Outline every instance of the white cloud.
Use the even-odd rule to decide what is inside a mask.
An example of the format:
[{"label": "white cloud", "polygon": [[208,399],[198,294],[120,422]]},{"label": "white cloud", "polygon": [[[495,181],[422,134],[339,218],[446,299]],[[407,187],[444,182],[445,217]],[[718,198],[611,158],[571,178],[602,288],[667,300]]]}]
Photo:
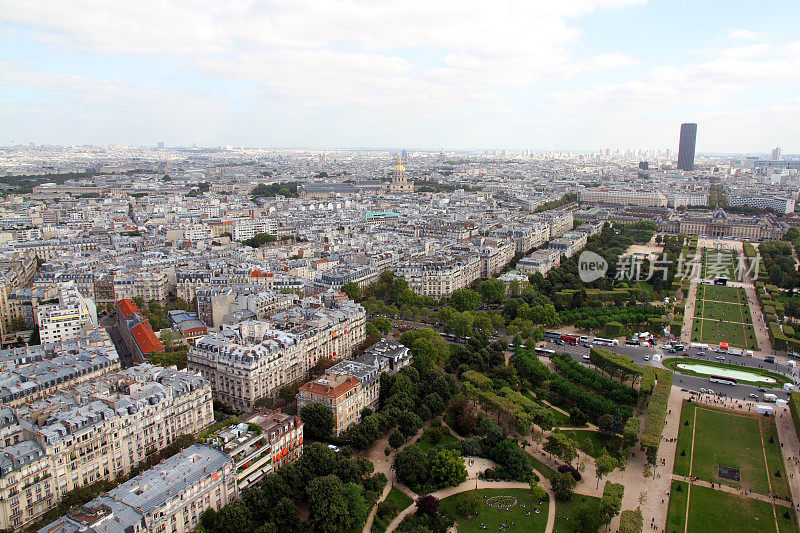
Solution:
[{"label": "white cloud", "polygon": [[729,32],[728,37],[732,39],[743,40],[753,40],[759,38],[761,34],[745,29],[734,29]]}]

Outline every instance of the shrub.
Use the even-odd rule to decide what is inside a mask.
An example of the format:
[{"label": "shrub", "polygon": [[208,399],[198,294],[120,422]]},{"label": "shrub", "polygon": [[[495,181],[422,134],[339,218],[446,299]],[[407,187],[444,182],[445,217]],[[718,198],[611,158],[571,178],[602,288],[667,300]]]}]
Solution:
[{"label": "shrub", "polygon": [[645,451],[650,462],[654,464],[656,460],[658,448],[665,423],[667,412],[667,407],[673,380],[673,374],[672,370],[649,367],[656,376],[657,382],[650,397],[648,404],[648,410],[641,439],[641,446]]},{"label": "shrub", "polygon": [[637,507],[635,510],[629,510],[623,511],[620,515],[620,523],[618,533],[641,533],[644,521],[643,515],[640,508]]}]

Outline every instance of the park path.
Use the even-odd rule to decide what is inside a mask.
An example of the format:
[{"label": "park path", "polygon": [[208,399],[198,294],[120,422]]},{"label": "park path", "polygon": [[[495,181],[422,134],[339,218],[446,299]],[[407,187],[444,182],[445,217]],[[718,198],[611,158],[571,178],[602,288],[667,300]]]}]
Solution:
[{"label": "park path", "polygon": [[[759,351],[767,355],[771,354],[773,350],[762,311],[758,301],[754,281],[749,269],[742,269],[744,278],[740,285],[745,289],[759,349]],[[739,255],[739,262],[746,261],[744,254],[740,250]]]},{"label": "park path", "polygon": [[697,282],[691,279],[689,290],[685,300],[686,304],[685,304],[683,324],[681,335],[681,339],[687,346],[691,341],[691,336],[696,303],[696,296],[698,288]]},{"label": "park path", "polygon": [[[611,482],[624,484],[625,488],[621,510],[634,510],[640,506],[645,523],[648,517],[657,524],[661,524],[666,531],[667,512],[671,485],[671,475],[673,468],[679,427],[682,401],[689,396],[677,387],[673,386],[668,402],[668,412],[655,466],[651,464],[651,475],[644,478],[643,473],[647,461],[644,452],[638,450],[629,459],[625,471],[617,470],[608,475],[606,479]],[[610,523],[610,531],[616,531],[619,526],[619,514]],[[592,463],[590,471],[594,474],[594,464]],[[591,473],[587,467],[586,474]],[[667,439],[673,439],[672,443]],[[664,464],[660,464],[663,458]]]},{"label": "park path", "polygon": [[[791,497],[793,502],[800,502],[800,441],[789,410],[788,408],[783,408],[781,413],[776,412],[775,421],[785,467],[788,478],[787,480],[790,490]],[[798,524],[800,524],[800,513],[797,513]]]},{"label": "park path", "polygon": [[781,500],[773,500],[767,495],[751,492],[745,493],[740,489],[726,485],[716,483],[712,486],[710,482],[704,480],[696,479],[692,482],[691,477],[673,474],[671,479],[678,481],[684,482],[691,485],[700,486],[735,495],[740,497],[745,498],[763,501],[771,504],[780,505],[786,507],[791,507],[790,502]]},{"label": "park path", "polygon": [[[410,497],[414,500],[419,496],[408,487],[400,482],[394,482],[392,466],[395,454],[399,450],[393,450],[389,456],[385,455],[384,451],[388,444],[388,439],[392,432],[390,430],[384,437],[373,443],[370,447],[363,451],[354,455],[363,457],[370,461],[374,466],[374,473],[382,473],[386,476],[388,481],[385,486],[375,505],[371,509],[364,526],[361,532],[366,533],[371,532],[378,504],[386,498],[393,487],[396,488]],[[416,441],[430,424],[426,423],[414,436],[409,438],[399,449],[401,449]]]}]

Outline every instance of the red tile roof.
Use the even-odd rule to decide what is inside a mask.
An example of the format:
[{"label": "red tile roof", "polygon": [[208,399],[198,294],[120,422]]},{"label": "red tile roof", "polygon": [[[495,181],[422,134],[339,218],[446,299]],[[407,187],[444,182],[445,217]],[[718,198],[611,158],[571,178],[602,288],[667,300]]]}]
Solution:
[{"label": "red tile roof", "polygon": [[142,322],[130,329],[133,337],[139,346],[142,353],[146,355],[152,353],[164,351],[164,346],[155,334],[150,326],[148,322]]},{"label": "red tile roof", "polygon": [[141,314],[138,308],[133,300],[129,299],[122,299],[117,302],[117,306],[122,314],[124,318],[128,318],[133,313]]}]

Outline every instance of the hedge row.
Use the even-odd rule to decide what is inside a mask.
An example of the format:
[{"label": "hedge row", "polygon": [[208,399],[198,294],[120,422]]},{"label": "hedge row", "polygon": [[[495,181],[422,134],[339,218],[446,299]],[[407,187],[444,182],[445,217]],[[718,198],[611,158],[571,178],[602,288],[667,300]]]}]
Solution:
[{"label": "hedge row", "polygon": [[608,414],[614,416],[618,415],[625,421],[632,416],[632,410],[629,406],[619,405],[612,401],[572,383],[561,376],[555,375],[550,379],[550,392],[563,400],[568,402],[574,405],[595,419],[603,415]]},{"label": "hedge row", "polygon": [[625,489],[624,485],[607,481],[604,487],[602,498],[603,503],[606,504],[607,508],[612,509],[614,517],[620,512]]},{"label": "hedge row", "polygon": [[620,515],[620,523],[618,533],[641,533],[643,529],[644,518],[641,509],[637,507],[635,510],[625,510]]},{"label": "hedge row", "polygon": [[790,392],[790,397],[789,406],[792,417],[796,431],[800,438],[800,392],[796,392],[792,391],[794,392]]},{"label": "hedge row", "polygon": [[642,374],[642,368],[634,363],[631,358],[613,353],[606,349],[590,348],[590,359],[593,364],[602,370],[612,375],[617,374],[624,376],[637,376]]},{"label": "hedge row", "polygon": [[636,390],[623,384],[615,382],[602,376],[597,372],[582,365],[573,359],[570,355],[564,354],[556,354],[551,357],[551,360],[558,371],[571,381],[582,385],[593,390],[601,395],[618,403],[633,404],[638,400],[638,394]]},{"label": "hedge row", "polygon": [[673,372],[667,369],[653,368],[657,382],[656,383],[648,403],[648,408],[647,417],[644,424],[644,429],[641,440],[642,449],[644,449],[651,464],[654,464],[657,459],[657,453],[664,427],[667,413],[667,409],[673,378]]}]

